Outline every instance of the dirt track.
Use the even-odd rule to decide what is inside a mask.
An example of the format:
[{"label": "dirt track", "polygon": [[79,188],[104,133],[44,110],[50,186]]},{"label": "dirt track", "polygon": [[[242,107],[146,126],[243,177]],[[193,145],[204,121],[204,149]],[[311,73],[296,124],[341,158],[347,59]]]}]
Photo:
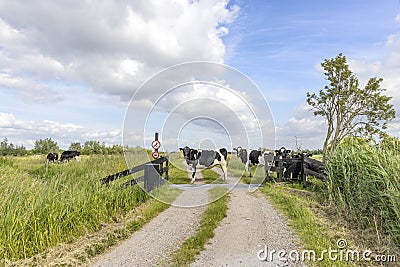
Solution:
[{"label": "dirt track", "polygon": [[[198,256],[196,262],[190,266],[299,266],[292,262],[282,261],[276,258],[265,261],[260,261],[257,255],[259,251],[265,248],[278,251],[284,249],[288,251],[298,248],[298,240],[289,230],[283,217],[275,211],[259,190],[251,194],[242,186],[241,189],[232,190],[227,217],[221,221],[221,225],[215,230],[215,237],[206,244],[205,250]],[[122,244],[98,260],[93,266],[154,266],[160,264],[164,265],[170,254],[180,246],[184,240],[195,233],[200,218],[206,206],[188,208],[176,207],[195,201],[205,203],[209,193],[205,190],[187,190],[180,195],[170,208],[160,214],[147,225]],[[232,176],[228,176],[228,183],[234,183],[238,180]]]}]

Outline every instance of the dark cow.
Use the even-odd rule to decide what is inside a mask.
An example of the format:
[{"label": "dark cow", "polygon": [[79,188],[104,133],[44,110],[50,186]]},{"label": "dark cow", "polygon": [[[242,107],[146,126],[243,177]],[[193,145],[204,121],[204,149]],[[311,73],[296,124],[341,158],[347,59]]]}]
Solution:
[{"label": "dark cow", "polygon": [[47,155],[46,160],[49,162],[53,162],[58,161],[58,153],[53,153],[51,152]]},{"label": "dark cow", "polygon": [[206,168],[210,168],[216,165],[220,165],[224,175],[224,181],[226,181],[227,175],[227,165],[226,161],[227,157],[227,150],[224,148],[219,149],[219,151],[215,150],[200,150],[192,149],[187,146],[179,149],[183,152],[184,160],[185,158],[186,162],[193,170],[191,183],[195,182],[195,175],[197,166],[205,167]]},{"label": "dark cow", "polygon": [[286,158],[291,158],[292,156],[291,154],[291,150],[287,150],[285,147],[281,147],[279,150],[275,150],[276,156],[277,156],[281,159]]},{"label": "dark cow", "polygon": [[68,160],[74,158],[78,161],[79,161],[79,157],[80,153],[79,151],[66,151],[62,152],[60,159],[60,162],[63,162],[65,160],[70,161]]},{"label": "dark cow", "polygon": [[251,177],[252,176],[250,167],[259,165],[263,165],[265,164],[263,155],[261,151],[257,150],[252,150],[248,155],[247,149],[243,149],[242,147],[239,147],[235,149],[237,153],[237,157],[239,157],[244,165],[245,167],[245,176],[247,176],[247,172],[249,172],[249,176]]}]

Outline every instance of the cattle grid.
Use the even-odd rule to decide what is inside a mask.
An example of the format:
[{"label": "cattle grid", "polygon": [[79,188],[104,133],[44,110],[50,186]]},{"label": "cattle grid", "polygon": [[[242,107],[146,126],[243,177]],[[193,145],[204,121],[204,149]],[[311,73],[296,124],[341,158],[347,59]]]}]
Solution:
[{"label": "cattle grid", "polygon": [[[125,187],[137,184],[140,182],[144,182],[144,191],[149,192],[165,183],[168,179],[169,161],[168,156],[164,156],[159,158],[120,172],[113,174],[101,179],[102,184],[108,185],[111,182],[118,179],[140,171],[144,171],[144,175],[140,177],[131,180],[121,185]],[[165,175],[163,179],[163,174]]]}]

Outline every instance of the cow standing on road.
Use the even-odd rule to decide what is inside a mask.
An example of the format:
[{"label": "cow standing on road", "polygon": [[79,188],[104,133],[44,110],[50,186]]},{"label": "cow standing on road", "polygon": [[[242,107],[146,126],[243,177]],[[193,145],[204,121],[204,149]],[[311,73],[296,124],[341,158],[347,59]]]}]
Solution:
[{"label": "cow standing on road", "polygon": [[227,156],[227,151],[224,147],[218,150],[200,150],[192,149],[187,146],[179,149],[183,152],[184,160],[185,158],[186,162],[193,170],[191,183],[195,182],[195,175],[197,166],[201,166],[206,168],[210,168],[216,165],[220,165],[223,172],[225,182],[227,178],[227,162],[226,164]]}]

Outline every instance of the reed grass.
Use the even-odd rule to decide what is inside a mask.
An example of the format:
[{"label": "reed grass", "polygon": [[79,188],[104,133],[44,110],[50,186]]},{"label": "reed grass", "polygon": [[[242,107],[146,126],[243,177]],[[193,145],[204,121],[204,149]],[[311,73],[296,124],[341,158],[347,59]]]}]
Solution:
[{"label": "reed grass", "polygon": [[400,154],[398,150],[387,147],[383,148],[366,144],[361,144],[354,142],[347,142],[336,150],[334,154],[328,159],[326,166],[326,170],[328,177],[328,194],[329,201],[339,208],[346,218],[357,224],[362,229],[375,231],[378,241],[383,236],[389,235],[397,246],[400,246]]},{"label": "reed grass", "polygon": [[[44,164],[44,159],[29,157],[0,158],[0,259],[17,260],[31,257],[61,242],[72,242],[79,236],[98,230],[102,223],[106,223],[125,215],[128,211],[149,198],[138,186],[132,186],[121,190],[116,183],[106,187],[100,183],[100,179],[110,174],[126,169],[125,161],[122,155],[105,156],[101,155],[83,157],[80,162],[72,161],[62,164],[50,164],[47,173]],[[138,154],[137,163],[141,163],[143,157]]]}]

